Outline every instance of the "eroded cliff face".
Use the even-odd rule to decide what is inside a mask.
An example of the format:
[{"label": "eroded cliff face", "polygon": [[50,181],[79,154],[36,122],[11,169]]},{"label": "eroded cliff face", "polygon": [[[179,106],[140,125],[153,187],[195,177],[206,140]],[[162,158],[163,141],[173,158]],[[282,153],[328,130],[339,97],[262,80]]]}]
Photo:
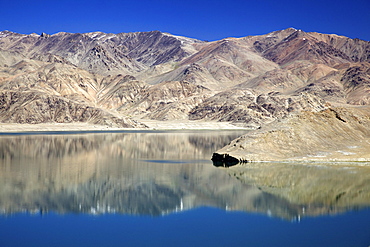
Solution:
[{"label": "eroded cliff face", "polygon": [[258,94],[254,91],[248,90],[239,90],[236,92],[233,90],[228,90],[215,95],[207,99],[192,110],[190,118],[192,120],[199,120],[201,119],[234,122],[232,123],[238,124],[238,123],[251,128],[258,128],[264,124],[270,123],[278,119],[282,119],[288,117],[292,113],[306,110],[315,112],[326,108],[327,104],[324,100],[311,94],[303,93],[291,96],[281,95],[273,92],[266,94]]},{"label": "eroded cliff face", "polygon": [[93,124],[104,125],[121,128],[146,128],[146,125],[139,123],[136,121],[126,117],[116,115],[104,110],[81,103],[66,99],[62,97],[54,96],[50,96],[34,92],[21,93],[17,91],[2,91],[0,94],[0,113],[2,122],[6,123],[33,124],[53,122],[56,123],[68,123],[81,122]]}]

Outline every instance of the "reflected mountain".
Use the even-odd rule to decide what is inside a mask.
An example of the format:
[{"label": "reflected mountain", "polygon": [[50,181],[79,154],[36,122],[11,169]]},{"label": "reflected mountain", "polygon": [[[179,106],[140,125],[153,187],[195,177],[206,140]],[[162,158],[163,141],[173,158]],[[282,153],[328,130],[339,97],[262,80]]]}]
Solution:
[{"label": "reflected mountain", "polygon": [[370,179],[369,167],[353,167],[316,165],[310,166],[282,164],[250,164],[238,165],[231,168],[215,168],[209,160],[215,150],[225,145],[243,133],[234,131],[182,132],[153,132],[147,133],[114,133],[70,135],[34,135],[0,136],[0,212],[4,215],[20,212],[31,212],[84,213],[93,214],[116,213],[139,215],[162,215],[203,206],[208,206],[241,211],[258,212],[291,220],[304,215],[316,215],[339,212],[370,205],[369,189]]},{"label": "reflected mountain", "polygon": [[244,184],[253,185],[257,186],[260,190],[280,198],[286,201],[291,205],[301,205],[302,211],[298,215],[315,215],[336,213],[354,209],[358,209],[370,206],[370,163],[351,162],[329,162],[327,163],[244,163],[225,169],[230,175]]}]

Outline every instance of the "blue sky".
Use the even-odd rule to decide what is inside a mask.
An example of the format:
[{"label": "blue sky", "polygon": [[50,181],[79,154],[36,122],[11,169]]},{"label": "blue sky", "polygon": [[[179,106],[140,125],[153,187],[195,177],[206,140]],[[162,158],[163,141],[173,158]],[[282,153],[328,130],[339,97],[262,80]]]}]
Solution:
[{"label": "blue sky", "polygon": [[91,0],[87,1],[83,0],[0,0],[0,30],[8,30],[24,34],[45,32],[51,34],[62,31],[77,33],[99,31],[115,33],[158,30],[164,32],[205,40],[216,40],[228,37],[239,37],[251,35],[265,34],[272,31],[293,27],[309,32],[313,31],[343,35],[352,38],[358,38],[370,41],[370,0],[333,1],[329,0],[294,1],[288,0],[247,0],[243,1],[231,0],[226,1],[216,0],[211,1],[199,0],[176,1],[158,0]]}]

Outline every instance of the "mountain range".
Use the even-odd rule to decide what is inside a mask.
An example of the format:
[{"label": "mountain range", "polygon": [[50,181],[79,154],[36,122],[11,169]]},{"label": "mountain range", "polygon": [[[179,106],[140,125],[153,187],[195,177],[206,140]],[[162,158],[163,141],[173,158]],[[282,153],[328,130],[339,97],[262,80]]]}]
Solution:
[{"label": "mountain range", "polygon": [[239,126],[257,129],[263,126],[302,112],[318,112],[340,106],[346,108],[367,107],[370,103],[370,42],[331,34],[324,34],[288,28],[263,35],[224,39],[210,42],[178,36],[158,31],[111,34],[101,32],[81,33],[31,34],[27,35],[6,31],[0,32],[0,123],[66,123],[81,122],[106,125],[114,127],[146,128],[139,120],[146,119],[165,121],[184,119],[188,120],[229,122]]},{"label": "mountain range", "polygon": [[1,122],[30,123],[53,122],[89,122],[129,127],[141,125],[128,117],[162,120],[185,119],[196,120],[229,121],[245,125],[257,125],[274,120],[293,111],[320,106],[311,106],[309,102],[302,101],[302,94],[308,93],[315,98],[314,102],[321,105],[321,99],[343,104],[362,105],[369,104],[370,43],[359,39],[351,39],[342,36],[305,32],[291,28],[263,35],[224,39],[212,42],[206,42],[156,31],[131,33],[109,34],[100,32],[84,33],[31,34],[27,35],[4,31],[0,32],[0,54]]}]

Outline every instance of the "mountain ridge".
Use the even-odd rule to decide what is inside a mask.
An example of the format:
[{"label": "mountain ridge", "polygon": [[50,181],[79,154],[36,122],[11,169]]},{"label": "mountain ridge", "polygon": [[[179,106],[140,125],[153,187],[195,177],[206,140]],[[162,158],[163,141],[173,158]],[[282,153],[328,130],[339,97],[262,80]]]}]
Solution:
[{"label": "mountain ridge", "polygon": [[[0,91],[6,93],[15,91],[26,96],[21,98],[31,102],[2,100],[1,105],[8,104],[13,105],[0,108],[0,122],[17,122],[16,118],[4,117],[17,114],[16,109],[20,110],[23,105],[32,106],[36,112],[47,115],[51,113],[40,110],[50,108],[43,100],[34,105],[31,95],[43,95],[47,98],[59,97],[66,102],[92,107],[111,114],[105,116],[124,118],[147,119],[163,121],[184,119],[202,121],[227,121],[241,126],[258,128],[263,125],[298,113],[303,110],[314,112],[318,109],[326,109],[328,105],[368,105],[370,101],[370,42],[332,34],[324,34],[288,28],[262,35],[230,38],[208,42],[157,31],[122,33],[117,34],[100,32],[81,33],[31,34],[27,35],[6,31],[0,31]],[[39,122],[49,121],[53,122],[86,121],[76,116],[55,119],[45,116],[40,116]],[[112,119],[109,121],[116,127],[122,126]]]}]

